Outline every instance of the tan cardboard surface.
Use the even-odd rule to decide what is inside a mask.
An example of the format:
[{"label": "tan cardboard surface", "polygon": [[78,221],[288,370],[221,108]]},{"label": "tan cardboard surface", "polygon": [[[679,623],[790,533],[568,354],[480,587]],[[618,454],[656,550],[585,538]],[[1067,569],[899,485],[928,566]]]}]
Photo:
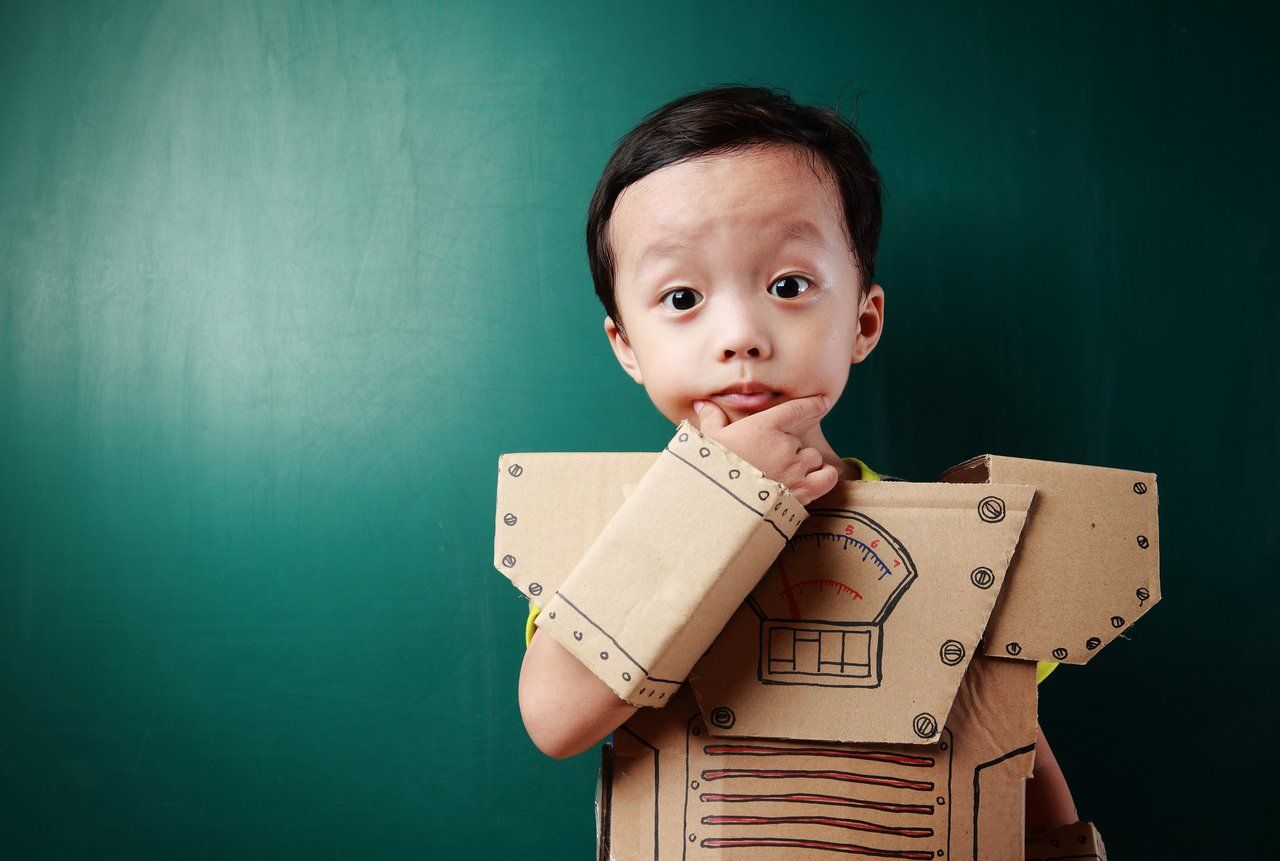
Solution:
[{"label": "tan cardboard surface", "polygon": [[1037,492],[1028,523],[985,636],[985,653],[1022,659],[1084,664],[1160,600],[1159,570],[1158,498],[1155,474],[1107,468],[987,455],[953,466],[939,480],[950,482],[1035,485]]},{"label": "tan cardboard surface", "polygon": [[1024,853],[1024,787],[1033,763],[1036,698],[1034,664],[978,656],[972,661],[939,742],[927,745],[845,744],[756,739],[729,739],[712,735],[686,685],[665,710],[642,709],[616,732],[607,763],[602,833],[608,844],[603,857],[622,859],[828,859],[840,855],[912,859],[1020,861]]},{"label": "tan cardboard surface", "polygon": [[770,479],[728,449],[683,421],[669,443],[623,502],[568,577],[542,606],[536,625],[566,648],[624,699],[638,705],[663,706],[807,515],[783,485]]},{"label": "tan cardboard surface", "polygon": [[1073,824],[1027,836],[1026,840],[1025,861],[1098,861],[1107,861],[1105,846],[1096,828],[1089,822],[1078,822]]},{"label": "tan cardboard surface", "polygon": [[1035,493],[1028,486],[889,482],[840,482],[832,492],[811,504],[808,517],[693,670],[689,680],[711,732],[717,735],[920,744],[937,739],[990,616]]}]

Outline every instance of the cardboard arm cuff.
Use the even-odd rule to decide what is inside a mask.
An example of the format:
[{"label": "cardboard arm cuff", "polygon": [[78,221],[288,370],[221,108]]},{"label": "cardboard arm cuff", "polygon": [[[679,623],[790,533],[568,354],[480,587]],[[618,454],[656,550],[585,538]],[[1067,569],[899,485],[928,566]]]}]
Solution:
[{"label": "cardboard arm cuff", "polygon": [[768,569],[808,513],[783,486],[683,420],[671,440],[536,619],[536,625],[570,651],[623,699],[635,705],[664,706],[737,608]]}]

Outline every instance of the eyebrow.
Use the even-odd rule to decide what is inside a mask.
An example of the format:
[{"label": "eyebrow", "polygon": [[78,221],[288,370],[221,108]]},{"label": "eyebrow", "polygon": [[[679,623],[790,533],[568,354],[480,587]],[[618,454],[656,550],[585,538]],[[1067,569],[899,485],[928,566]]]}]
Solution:
[{"label": "eyebrow", "polygon": [[[787,241],[799,242],[817,246],[822,244],[822,231],[810,220],[801,220],[777,223],[765,232],[779,234]],[[691,250],[691,246],[686,242],[674,239],[665,239],[648,246],[640,256],[637,266],[637,272],[642,271],[649,265],[663,259],[670,259],[682,252]]]}]

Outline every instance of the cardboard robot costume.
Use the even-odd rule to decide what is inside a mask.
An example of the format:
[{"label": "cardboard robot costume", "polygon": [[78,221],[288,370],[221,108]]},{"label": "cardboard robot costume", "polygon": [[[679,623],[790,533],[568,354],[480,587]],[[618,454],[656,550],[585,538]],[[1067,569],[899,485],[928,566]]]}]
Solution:
[{"label": "cardboard robot costume", "polygon": [[961,463],[933,483],[843,481],[807,508],[728,449],[684,421],[661,453],[521,453],[500,457],[495,542],[495,567],[543,609],[536,622],[627,701],[643,706],[605,748],[601,787],[601,858],[829,858],[835,855],[912,859],[1022,859],[1025,779],[1031,775],[1036,731],[1035,661],[1084,663],[1159,600],[1156,482],[1153,474],[987,455]]}]

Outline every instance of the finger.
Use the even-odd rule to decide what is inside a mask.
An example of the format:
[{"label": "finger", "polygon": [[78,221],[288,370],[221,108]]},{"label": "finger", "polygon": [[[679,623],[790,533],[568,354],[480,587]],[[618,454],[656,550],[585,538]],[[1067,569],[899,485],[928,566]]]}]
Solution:
[{"label": "finger", "polygon": [[810,501],[820,498],[830,492],[836,485],[838,481],[838,473],[834,465],[826,464],[820,469],[805,476],[805,485],[812,495]]},{"label": "finger", "polygon": [[823,466],[823,458],[816,448],[803,448],[798,454],[798,462],[807,474],[817,470]]},{"label": "finger", "polygon": [[755,421],[780,430],[799,431],[803,430],[823,417],[830,408],[824,395],[814,395],[788,401],[748,417],[742,421]]},{"label": "finger", "polygon": [[724,428],[729,422],[727,415],[718,405],[710,401],[695,401],[694,405],[698,420],[698,430],[704,434],[710,430],[718,430]]}]

